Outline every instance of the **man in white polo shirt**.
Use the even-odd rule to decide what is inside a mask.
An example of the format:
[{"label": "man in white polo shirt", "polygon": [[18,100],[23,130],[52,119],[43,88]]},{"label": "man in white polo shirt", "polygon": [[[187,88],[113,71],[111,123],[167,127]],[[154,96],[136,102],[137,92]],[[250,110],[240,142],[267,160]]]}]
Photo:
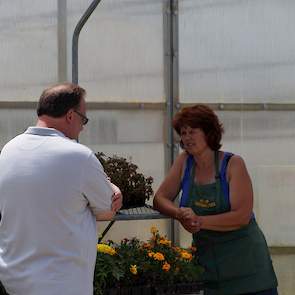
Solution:
[{"label": "man in white polo shirt", "polygon": [[77,85],[65,83],[44,90],[40,98],[37,111],[38,119],[36,127],[30,127],[22,134],[16,137],[6,144],[0,155],[0,278],[7,292],[12,295],[93,295],[93,277],[96,255],[96,220],[110,220],[121,206],[122,202],[122,196],[119,189],[109,181],[100,163],[90,149],[77,142],[79,134],[87,122],[85,100],[85,90]]}]

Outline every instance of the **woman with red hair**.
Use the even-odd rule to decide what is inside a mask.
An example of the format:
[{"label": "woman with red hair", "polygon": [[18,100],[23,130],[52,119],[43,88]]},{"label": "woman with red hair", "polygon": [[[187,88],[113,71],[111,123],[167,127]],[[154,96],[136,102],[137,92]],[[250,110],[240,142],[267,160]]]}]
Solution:
[{"label": "woman with red hair", "polygon": [[[204,105],[197,105],[185,108],[175,115],[172,125],[181,138],[180,145],[184,150],[177,158],[154,197],[154,207],[162,213],[178,220],[186,230],[193,234],[193,245],[197,246],[199,261],[205,270],[202,279],[207,282],[208,287],[205,291],[205,295],[236,295],[240,294],[257,295],[277,295],[277,281],[264,236],[257,224],[253,212],[253,191],[251,181],[245,163],[240,156],[220,150],[223,128],[216,114],[208,107]],[[181,190],[182,194],[179,208],[173,201]]]}]

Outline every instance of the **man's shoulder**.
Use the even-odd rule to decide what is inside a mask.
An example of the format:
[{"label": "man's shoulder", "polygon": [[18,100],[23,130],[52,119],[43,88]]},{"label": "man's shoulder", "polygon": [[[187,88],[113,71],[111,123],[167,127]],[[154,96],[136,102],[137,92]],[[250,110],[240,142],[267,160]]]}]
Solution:
[{"label": "man's shoulder", "polygon": [[20,134],[16,136],[7,142],[3,147],[1,153],[5,151],[5,150],[10,148],[14,146],[18,142],[21,140],[22,140],[23,134]]},{"label": "man's shoulder", "polygon": [[70,139],[66,138],[59,138],[58,140],[60,144],[59,143],[59,148],[64,150],[66,152],[74,154],[79,154],[82,156],[89,157],[93,152],[90,148],[82,144]]},{"label": "man's shoulder", "polygon": [[19,150],[29,152],[35,150],[36,154],[41,153],[48,153],[52,155],[52,156],[57,155],[70,155],[85,159],[90,157],[94,153],[90,148],[66,137],[54,136],[39,137],[37,141],[30,142],[26,136],[26,134],[20,134],[5,144],[3,148],[1,153],[5,153],[6,151],[10,153],[16,150]]}]

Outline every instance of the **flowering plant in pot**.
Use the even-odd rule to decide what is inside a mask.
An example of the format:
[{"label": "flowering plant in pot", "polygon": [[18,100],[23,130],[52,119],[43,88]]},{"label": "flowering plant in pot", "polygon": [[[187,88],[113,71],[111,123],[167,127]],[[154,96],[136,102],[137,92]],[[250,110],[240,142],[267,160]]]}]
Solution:
[{"label": "flowering plant in pot", "polygon": [[203,270],[199,263],[198,265],[196,248],[191,247],[187,249],[172,246],[170,241],[164,236],[161,236],[156,228],[152,227],[151,231],[152,236],[146,243],[135,238],[129,240],[124,238],[119,244],[109,241],[104,244],[97,244],[98,251],[97,256],[94,280],[94,295],[113,294],[122,294],[122,290],[127,289],[145,287],[139,293],[131,292],[133,294],[157,294],[157,290],[167,288],[167,294],[171,293],[172,286],[175,294],[175,286],[197,283]]},{"label": "flowering plant in pot", "polygon": [[146,177],[138,171],[138,166],[124,158],[115,155],[111,157],[106,156],[104,153],[96,153],[96,157],[98,158],[102,165],[106,173],[110,178],[112,183],[119,187],[122,193],[123,197],[123,205],[122,209],[137,207],[143,206],[153,193],[152,187],[153,179],[152,177]]}]

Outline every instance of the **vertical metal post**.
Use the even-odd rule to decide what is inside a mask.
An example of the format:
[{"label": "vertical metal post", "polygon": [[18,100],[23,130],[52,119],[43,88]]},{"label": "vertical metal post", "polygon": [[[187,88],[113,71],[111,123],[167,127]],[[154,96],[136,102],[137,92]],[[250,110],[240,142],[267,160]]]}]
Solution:
[{"label": "vertical metal post", "polygon": [[[178,0],[166,0],[164,6],[164,35],[165,73],[165,85],[166,107],[166,127],[167,133],[165,151],[165,167],[166,173],[171,166],[178,152],[178,149],[174,141],[174,135],[172,125],[172,120],[176,110],[179,100],[179,82],[178,73],[179,69],[178,52]],[[179,244],[178,229],[173,219],[171,221],[171,239],[173,243]]]},{"label": "vertical metal post", "polygon": [[81,30],[86,22],[97,6],[101,1],[102,0],[94,0],[90,5],[81,18],[76,26],[73,34],[72,43],[72,82],[76,84],[78,84],[78,45],[79,37]]},{"label": "vertical metal post", "polygon": [[58,33],[57,31],[58,37],[58,82],[63,82],[67,81],[67,0],[58,0],[58,8],[57,16],[58,14],[57,20],[58,24],[57,27]]}]

